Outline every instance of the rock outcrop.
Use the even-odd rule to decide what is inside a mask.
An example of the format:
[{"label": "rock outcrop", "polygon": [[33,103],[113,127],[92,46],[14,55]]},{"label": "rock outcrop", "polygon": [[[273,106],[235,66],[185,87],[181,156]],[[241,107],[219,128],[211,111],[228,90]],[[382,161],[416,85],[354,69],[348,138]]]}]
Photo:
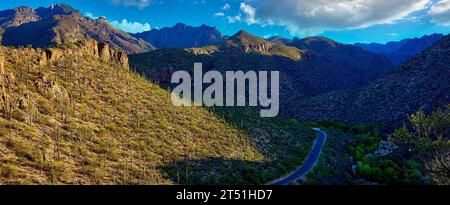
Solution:
[{"label": "rock outcrop", "polygon": [[237,33],[231,37],[222,45],[223,49],[225,49],[230,50],[234,52],[243,52],[247,53],[254,52],[268,52],[274,45],[274,43],[267,41],[264,39],[255,36],[245,31],[242,30]]},{"label": "rock outcrop", "polygon": [[45,50],[46,55],[47,59],[46,60],[50,61],[55,60],[61,57],[66,53],[72,54],[83,55],[88,54],[99,58],[100,59],[105,62],[113,62],[117,63],[121,65],[125,68],[129,68],[128,61],[128,56],[125,52],[111,48],[108,43],[99,43],[94,40],[87,39],[77,45],[79,45],[75,50],[70,49],[63,51],[59,49],[49,49]]},{"label": "rock outcrop", "polygon": [[[128,55],[124,51],[112,49],[108,44],[104,43],[98,43],[96,40],[87,39],[83,41],[78,43],[73,46],[68,46],[71,48],[52,48],[44,49],[24,48],[20,51],[25,55],[32,56],[37,64],[44,65],[48,62],[57,60],[66,56],[75,55],[88,55],[96,57],[105,62],[114,62],[119,64],[123,67],[129,69],[128,60]],[[2,61],[0,61],[0,65],[3,67]],[[2,60],[2,55],[0,55],[0,60]]]}]

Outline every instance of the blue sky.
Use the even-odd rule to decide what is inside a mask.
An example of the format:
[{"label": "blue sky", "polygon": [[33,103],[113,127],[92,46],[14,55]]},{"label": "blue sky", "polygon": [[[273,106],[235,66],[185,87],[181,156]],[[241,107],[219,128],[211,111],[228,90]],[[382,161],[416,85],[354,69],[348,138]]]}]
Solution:
[{"label": "blue sky", "polygon": [[79,10],[85,15],[96,17],[104,16],[117,27],[129,32],[133,32],[173,25],[180,22],[195,26],[203,24],[215,26],[224,34],[231,35],[242,29],[259,36],[266,37],[273,35],[278,35],[291,38],[315,35],[322,35],[344,43],[365,42],[387,42],[434,33],[450,34],[450,0],[311,0],[157,0],[21,0],[1,0],[0,10],[13,8],[24,5],[36,8],[40,6],[48,6],[55,3],[65,3]]}]

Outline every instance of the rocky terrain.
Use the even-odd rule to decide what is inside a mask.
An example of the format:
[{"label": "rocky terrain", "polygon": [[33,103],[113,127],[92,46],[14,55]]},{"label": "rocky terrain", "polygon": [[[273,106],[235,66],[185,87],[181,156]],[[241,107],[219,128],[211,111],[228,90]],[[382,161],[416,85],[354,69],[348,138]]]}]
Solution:
[{"label": "rocky terrain", "polygon": [[42,18],[36,14],[33,10],[32,8],[27,7],[23,6],[15,9],[6,10],[4,11],[0,11],[0,27],[5,29],[10,27],[14,27],[31,22],[39,21]]},{"label": "rocky terrain", "polygon": [[374,123],[381,125],[384,129],[392,131],[394,128],[406,123],[407,115],[422,109],[427,112],[431,112],[438,107],[444,106],[450,102],[450,57],[450,36],[446,36],[430,48],[418,55],[412,58],[388,75],[381,78],[368,85],[354,91],[346,92],[335,92],[329,93],[312,98],[295,101],[291,104],[285,114],[289,115],[293,115],[305,121],[326,120],[335,120],[350,124],[365,123],[367,124]]},{"label": "rocky terrain", "polygon": [[35,10],[26,7],[22,7],[12,10],[8,10],[0,12],[0,27],[5,30],[2,39],[2,44],[8,46],[26,46],[31,45],[34,47],[43,47],[55,46],[59,44],[72,43],[89,38],[100,42],[109,44],[113,48],[123,50],[128,53],[139,53],[152,50],[153,48],[150,44],[141,39],[136,38],[123,31],[116,29],[104,18],[95,19],[90,19],[80,14],[80,12],[66,5],[61,4],[57,4],[47,8],[39,8]]},{"label": "rocky terrain", "polygon": [[428,48],[445,36],[441,34],[433,34],[431,35],[427,35],[419,38],[407,39],[397,42],[389,42],[385,44],[374,43],[368,44],[364,44],[358,43],[354,45],[364,49],[370,51],[383,54],[387,56],[395,65],[399,65],[415,55]]},{"label": "rocky terrain", "polygon": [[133,34],[136,38],[141,38],[148,42],[157,48],[183,48],[200,47],[214,44],[219,43],[225,41],[227,37],[222,35],[221,32],[214,27],[203,25],[196,27],[189,26],[182,23],[179,23],[172,27],[167,27],[160,29],[154,29],[147,31],[141,33]]}]

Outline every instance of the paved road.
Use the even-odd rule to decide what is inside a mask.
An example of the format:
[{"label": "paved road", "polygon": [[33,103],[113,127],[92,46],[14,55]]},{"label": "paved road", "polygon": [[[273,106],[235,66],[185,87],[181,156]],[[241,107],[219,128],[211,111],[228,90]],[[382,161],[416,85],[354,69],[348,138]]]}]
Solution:
[{"label": "paved road", "polygon": [[294,172],[288,176],[278,180],[271,183],[271,185],[287,185],[305,176],[313,169],[317,162],[320,156],[322,149],[322,148],[325,143],[327,136],[327,134],[319,129],[318,128],[314,128],[317,134],[317,138],[313,145],[312,151],[311,151],[304,164],[300,167]]}]

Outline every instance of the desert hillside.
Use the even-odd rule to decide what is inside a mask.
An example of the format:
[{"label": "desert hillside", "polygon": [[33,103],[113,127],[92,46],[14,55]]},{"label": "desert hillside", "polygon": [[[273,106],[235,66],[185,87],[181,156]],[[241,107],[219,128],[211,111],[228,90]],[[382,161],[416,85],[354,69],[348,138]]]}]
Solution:
[{"label": "desert hillside", "polygon": [[[170,93],[129,70],[128,65],[128,58],[125,53],[113,50],[106,44],[100,44],[91,40],[49,49],[17,48],[0,47],[0,184],[161,184],[184,183],[262,183],[283,174],[300,163],[306,155],[313,135],[304,129],[265,123],[249,119],[228,119],[225,112],[222,116],[201,108],[191,107],[173,107],[170,101]],[[257,180],[240,173],[263,169],[265,175],[256,175]],[[291,144],[283,149],[278,148],[284,143]],[[298,151],[298,146],[305,147],[302,153]],[[263,166],[270,162],[272,166]]]}]

